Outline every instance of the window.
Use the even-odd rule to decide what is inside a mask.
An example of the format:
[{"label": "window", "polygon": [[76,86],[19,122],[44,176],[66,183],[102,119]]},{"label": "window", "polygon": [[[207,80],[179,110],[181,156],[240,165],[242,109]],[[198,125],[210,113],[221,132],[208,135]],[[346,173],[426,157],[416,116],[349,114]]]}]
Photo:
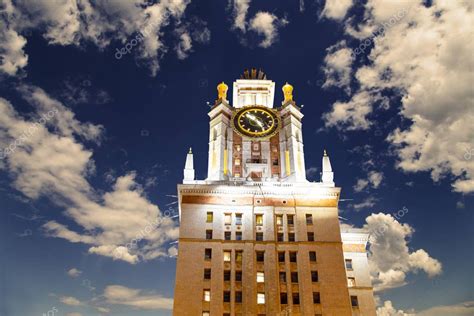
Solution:
[{"label": "window", "polygon": [[263,214],[256,214],[255,217],[256,222],[256,226],[263,226]]},{"label": "window", "polygon": [[318,271],[311,271],[311,278],[312,282],[318,282],[319,280],[318,275]]},{"label": "window", "polygon": [[257,251],[256,254],[256,258],[257,262],[263,262],[264,260],[264,252],[262,251]]},{"label": "window", "polygon": [[299,305],[300,303],[299,293],[293,293],[293,305]]},{"label": "window", "polygon": [[257,232],[256,235],[256,241],[263,241],[263,232]]},{"label": "window", "polygon": [[287,221],[288,225],[294,225],[294,215],[287,215]]},{"label": "window", "polygon": [[257,283],[263,283],[264,281],[264,272],[257,272],[256,279]]},{"label": "window", "polygon": [[259,149],[259,143],[253,143],[253,149],[254,151],[258,151]]},{"label": "window", "polygon": [[317,261],[316,252],[314,251],[310,251],[309,254],[309,259],[311,262],[315,262]]},{"label": "window", "polygon": [[206,230],[206,239],[212,239],[212,230]]},{"label": "window", "polygon": [[285,260],[285,252],[278,252],[278,262],[284,262]]},{"label": "window", "polygon": [[352,261],[352,259],[345,259],[345,265],[347,270],[353,270]]},{"label": "window", "polygon": [[204,279],[207,280],[211,279],[211,269],[204,269]]},{"label": "window", "polygon": [[283,216],[281,215],[276,215],[276,225],[281,226],[283,225]]},{"label": "window", "polygon": [[351,296],[351,303],[352,307],[357,307],[358,305],[358,300],[357,296]]},{"label": "window", "polygon": [[242,232],[236,232],[236,240],[242,240]]},{"label": "window", "polygon": [[354,287],[356,285],[355,282],[355,278],[353,277],[348,277],[348,287]]},{"label": "window", "polygon": [[284,305],[288,304],[288,300],[287,293],[280,293],[280,304]]},{"label": "window", "polygon": [[242,214],[238,213],[237,215],[236,213],[235,220],[235,224],[238,225],[242,225]]},{"label": "window", "polygon": [[230,225],[232,220],[232,214],[228,213],[224,214],[224,224],[226,225]]},{"label": "window", "polygon": [[281,283],[286,283],[286,272],[279,272],[279,279]]},{"label": "window", "polygon": [[291,282],[294,283],[298,283],[298,273],[296,272],[291,272]]},{"label": "window", "polygon": [[224,291],[223,296],[223,302],[230,302],[231,295],[230,291]]},{"label": "window", "polygon": [[202,314],[202,316],[210,316],[210,312],[208,311],[203,311]]},{"label": "window", "polygon": [[272,160],[272,165],[274,166],[278,166],[279,165],[279,161],[278,158],[276,158]]},{"label": "window", "polygon": [[231,232],[225,232],[225,237],[224,235],[225,239],[226,240],[231,240]]},{"label": "window", "polygon": [[231,260],[231,251],[224,251],[224,262],[230,262]]},{"label": "window", "polygon": [[231,271],[229,270],[224,270],[224,281],[230,281],[231,279]]},{"label": "window", "polygon": [[306,224],[308,225],[312,225],[313,223],[312,214],[306,214]]},{"label": "window", "polygon": [[284,234],[282,233],[277,233],[277,241],[279,242],[283,242],[284,240]]},{"label": "window", "polygon": [[209,289],[205,289],[203,292],[203,297],[204,301],[209,302],[210,302],[211,297],[211,293]]},{"label": "window", "polygon": [[295,233],[289,233],[288,236],[288,241],[291,242],[295,242]]},{"label": "window", "polygon": [[265,304],[265,294],[263,293],[257,293],[257,304]]},{"label": "window", "polygon": [[314,241],[314,234],[313,232],[309,232],[308,231],[307,236],[308,241]]},{"label": "window", "polygon": [[206,221],[208,223],[212,223],[213,221],[213,212],[207,212],[207,216]]},{"label": "window", "polygon": [[235,294],[235,302],[238,303],[242,303],[242,292],[240,291],[236,291]]},{"label": "window", "polygon": [[290,258],[290,262],[297,262],[297,253],[295,252],[290,252],[289,254]]},{"label": "window", "polygon": [[320,304],[321,302],[320,297],[320,293],[318,292],[313,292],[313,303],[316,304]]},{"label": "window", "polygon": [[234,161],[236,166],[240,166],[241,162],[239,158],[236,158]]},{"label": "window", "polygon": [[235,261],[238,262],[242,262],[243,253],[240,249],[239,251],[236,251],[236,256]]},{"label": "window", "polygon": [[236,271],[235,274],[235,281],[240,282],[242,281],[242,271]]},{"label": "window", "polygon": [[236,178],[239,178],[240,177],[240,173],[236,172],[235,175]]},{"label": "window", "polygon": [[206,248],[205,250],[205,254],[204,259],[207,260],[211,260],[212,258],[212,249]]}]

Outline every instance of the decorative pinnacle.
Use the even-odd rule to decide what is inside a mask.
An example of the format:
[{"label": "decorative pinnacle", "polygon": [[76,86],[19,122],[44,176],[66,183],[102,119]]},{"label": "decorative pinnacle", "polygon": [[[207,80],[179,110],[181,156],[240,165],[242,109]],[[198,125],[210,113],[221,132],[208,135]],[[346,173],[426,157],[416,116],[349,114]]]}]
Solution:
[{"label": "decorative pinnacle", "polygon": [[192,154],[192,147],[190,147],[189,150],[188,154]]},{"label": "decorative pinnacle", "polygon": [[327,156],[327,153],[325,148],[324,151],[324,156]]}]

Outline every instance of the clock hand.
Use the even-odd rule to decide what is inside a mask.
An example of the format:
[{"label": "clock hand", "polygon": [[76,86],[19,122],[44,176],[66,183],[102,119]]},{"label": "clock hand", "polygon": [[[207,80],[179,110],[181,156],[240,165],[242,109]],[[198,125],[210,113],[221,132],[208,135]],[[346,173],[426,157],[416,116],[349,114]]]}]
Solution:
[{"label": "clock hand", "polygon": [[253,115],[249,113],[246,113],[246,115],[249,119],[253,121],[257,124],[262,128],[263,128],[263,124],[262,121]]}]

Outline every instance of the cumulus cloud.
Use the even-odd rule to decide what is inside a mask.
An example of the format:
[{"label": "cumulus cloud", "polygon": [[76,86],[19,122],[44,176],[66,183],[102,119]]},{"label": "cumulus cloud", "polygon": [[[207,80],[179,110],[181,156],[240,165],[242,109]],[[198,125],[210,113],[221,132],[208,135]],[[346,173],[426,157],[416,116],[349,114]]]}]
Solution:
[{"label": "cumulus cloud", "polygon": [[60,301],[64,304],[72,306],[80,306],[84,304],[81,302],[76,298],[68,296],[62,296],[64,297],[60,297]]},{"label": "cumulus cloud", "polygon": [[106,287],[104,291],[103,296],[108,304],[124,305],[138,309],[147,310],[172,310],[173,304],[173,299],[164,297],[153,293],[146,293],[142,290],[129,288],[124,286],[116,285],[111,285]]},{"label": "cumulus cloud", "polygon": [[162,215],[158,207],[149,201],[145,195],[143,189],[135,180],[136,174],[132,172],[116,178],[111,190],[100,194],[89,184],[88,177],[96,171],[92,156],[93,152],[85,147],[83,141],[90,143],[99,143],[103,132],[102,126],[79,122],[70,110],[38,88],[27,86],[18,88],[22,96],[37,109],[29,118],[22,117],[7,100],[0,98],[0,145],[3,160],[0,166],[13,177],[13,187],[31,199],[47,197],[64,209],[63,215],[75,222],[77,229],[72,229],[58,220],[46,222],[42,228],[48,236],[65,239],[74,243],[83,243],[90,246],[89,252],[133,263],[162,256],[167,257],[167,243],[177,238],[178,230],[173,220]]},{"label": "cumulus cloud", "polygon": [[233,4],[233,8],[234,22],[233,27],[242,31],[245,32],[247,23],[246,20],[247,13],[249,8],[250,0],[234,0]]},{"label": "cumulus cloud", "polygon": [[82,273],[82,271],[81,271],[76,268],[71,268],[67,273],[70,277],[75,278],[79,277]]},{"label": "cumulus cloud", "polygon": [[399,310],[395,309],[391,301],[385,301],[383,305],[383,306],[378,307],[376,311],[377,316],[415,316],[415,314],[412,314],[406,313],[402,310]]},{"label": "cumulus cloud", "polygon": [[[364,20],[355,26],[348,22],[344,25],[347,34],[365,42],[369,37],[374,47],[366,47],[367,62],[358,63],[353,70],[353,79],[359,88],[354,91],[349,101],[341,100],[334,103],[331,110],[324,115],[326,126],[349,130],[367,130],[374,125],[374,113],[384,108],[372,106],[386,93],[394,93],[401,97],[401,107],[397,104],[386,104],[399,109],[400,117],[411,124],[395,128],[386,139],[392,146],[393,152],[398,156],[397,167],[406,172],[429,171],[434,182],[446,177],[452,180],[453,191],[464,193],[474,192],[474,165],[462,157],[466,150],[471,148],[474,137],[474,115],[472,82],[474,82],[474,61],[472,54],[474,43],[471,39],[474,35],[471,27],[473,16],[472,3],[468,1],[436,1],[429,5],[422,2],[412,2],[408,8],[406,2],[370,0],[365,5]],[[378,29],[384,30],[373,36],[373,32]],[[328,72],[329,79],[332,73]]]},{"label": "cumulus cloud", "polygon": [[369,231],[372,237],[369,249],[369,262],[372,279],[375,291],[379,291],[402,286],[406,284],[406,278],[409,273],[425,272],[430,277],[434,277],[442,273],[442,264],[437,260],[431,257],[425,250],[421,249],[411,252],[408,246],[409,239],[415,231],[409,224],[402,224],[389,214],[379,213],[377,214],[372,214],[366,218],[366,223],[363,228]]},{"label": "cumulus cloud", "polygon": [[474,314],[474,301],[468,301],[462,303],[451,305],[445,305],[437,306],[421,311],[416,314],[418,316],[443,316],[447,315],[454,316],[469,316]]},{"label": "cumulus cloud", "polygon": [[[168,50],[168,45],[164,39],[167,32],[170,24],[180,25],[189,0],[163,0],[155,3],[143,0],[94,1],[90,0],[76,1],[37,1],[33,2],[22,0],[13,3],[7,0],[0,9],[2,14],[0,14],[0,70],[9,75],[14,75],[27,65],[27,57],[23,50],[27,40],[20,33],[31,30],[38,31],[49,44],[63,46],[72,45],[80,47],[90,43],[103,50],[115,42],[119,42],[123,45],[134,39],[136,34],[141,33],[144,37],[136,48],[135,56],[139,62],[146,65],[154,76],[159,68],[159,60]],[[181,44],[183,39],[180,33],[178,39]],[[182,54],[178,57],[183,58]]]},{"label": "cumulus cloud", "polygon": [[358,179],[356,183],[353,188],[355,192],[360,192],[370,186],[371,187],[375,189],[377,189],[380,185],[383,179],[383,172],[371,171],[368,173],[368,177],[366,181],[366,179]]},{"label": "cumulus cloud", "polygon": [[323,84],[323,88],[328,88],[333,86],[341,88],[345,88],[346,92],[350,94],[351,66],[354,59],[352,52],[352,50],[348,48],[344,40],[326,49],[328,54],[325,56],[323,70],[326,76],[325,84]]},{"label": "cumulus cloud", "polygon": [[352,204],[352,207],[357,211],[367,208],[370,208],[374,206],[377,201],[377,199],[376,198],[371,196],[371,197],[366,198],[366,199],[359,203]]},{"label": "cumulus cloud", "polygon": [[[285,26],[289,21],[285,18],[279,18],[274,14],[264,11],[259,11],[247,22],[247,16],[249,8],[250,0],[233,0],[232,13],[234,19],[232,29],[237,30],[242,34],[252,31],[264,37],[259,44],[260,47],[267,48],[274,44],[278,38],[278,33],[279,29]],[[247,43],[245,40],[242,40],[243,45]]]},{"label": "cumulus cloud", "polygon": [[283,26],[284,26],[289,22],[285,19],[280,19],[274,15],[270,13],[266,12],[258,12],[250,22],[250,29],[264,36],[264,38],[259,45],[264,48],[270,47],[276,40],[278,36],[278,29]]},{"label": "cumulus cloud", "polygon": [[341,20],[346,16],[347,12],[353,4],[351,0],[326,0],[325,5],[325,6],[322,12],[322,16],[332,19],[339,20]]}]

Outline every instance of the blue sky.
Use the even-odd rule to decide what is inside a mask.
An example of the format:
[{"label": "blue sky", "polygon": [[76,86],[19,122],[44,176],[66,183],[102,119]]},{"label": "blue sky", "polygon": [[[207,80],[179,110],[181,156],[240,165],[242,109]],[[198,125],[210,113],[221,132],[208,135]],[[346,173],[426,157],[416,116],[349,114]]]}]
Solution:
[{"label": "blue sky", "polygon": [[[337,185],[342,187],[341,215],[344,225],[366,228],[374,235],[370,249],[371,272],[378,302],[378,315],[471,315],[474,311],[472,277],[467,273],[473,264],[472,233],[474,152],[473,59],[472,3],[468,1],[293,1],[269,2],[244,0],[226,1],[20,1],[0,0],[0,300],[0,315],[13,316],[52,314],[74,316],[97,315],[171,315],[178,225],[176,217],[176,184],[181,181],[187,148],[193,147],[197,179],[206,177],[208,141],[208,106],[216,97],[216,85],[222,81],[230,85],[246,68],[261,67],[276,84],[275,103],[283,98],[280,88],[287,81],[293,85],[295,102],[303,106],[303,135],[308,179],[318,182],[323,148],[329,151]],[[135,248],[126,245],[139,239]]]}]

